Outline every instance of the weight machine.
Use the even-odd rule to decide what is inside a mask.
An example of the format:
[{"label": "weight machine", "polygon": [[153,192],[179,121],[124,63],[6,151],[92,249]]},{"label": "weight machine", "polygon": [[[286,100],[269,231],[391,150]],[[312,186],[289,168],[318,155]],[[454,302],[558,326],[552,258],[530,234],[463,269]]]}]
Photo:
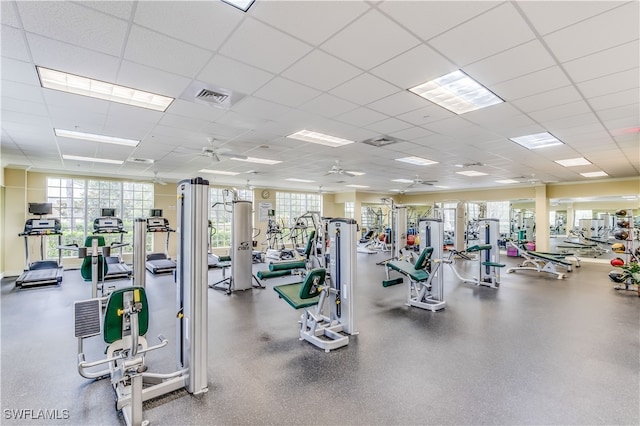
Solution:
[{"label": "weight machine", "polygon": [[[75,335],[78,339],[78,373],[88,379],[111,378],[111,383],[116,393],[116,409],[122,411],[126,424],[136,426],[149,424],[143,417],[143,402],[183,388],[195,395],[207,392],[207,356],[208,300],[206,291],[207,269],[207,239],[206,220],[208,209],[208,182],[200,177],[178,182],[178,249],[176,277],[176,333],[177,371],[166,374],[149,373],[145,361],[146,353],[167,346],[169,340],[159,335],[160,345],[149,346],[144,336],[148,328],[150,314],[144,286],[144,267],[141,274],[134,276],[135,286],[116,290],[108,298],[103,322],[101,319],[101,300],[96,298],[75,302]],[[102,334],[107,346],[106,359],[90,362],[86,361],[83,345],[84,339]],[[136,230],[141,229],[134,241],[134,271],[138,272],[139,266],[144,264],[146,228],[143,219],[136,222]],[[109,368],[99,371],[92,369],[106,364]]]}]

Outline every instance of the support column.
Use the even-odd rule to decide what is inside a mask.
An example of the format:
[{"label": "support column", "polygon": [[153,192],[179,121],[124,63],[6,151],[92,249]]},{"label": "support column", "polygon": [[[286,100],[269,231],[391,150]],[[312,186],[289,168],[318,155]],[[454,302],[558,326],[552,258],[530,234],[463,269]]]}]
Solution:
[{"label": "support column", "polygon": [[537,185],[535,188],[535,220],[536,228],[535,233],[536,251],[549,251],[550,247],[550,235],[549,212],[549,204],[546,193],[546,185]]}]

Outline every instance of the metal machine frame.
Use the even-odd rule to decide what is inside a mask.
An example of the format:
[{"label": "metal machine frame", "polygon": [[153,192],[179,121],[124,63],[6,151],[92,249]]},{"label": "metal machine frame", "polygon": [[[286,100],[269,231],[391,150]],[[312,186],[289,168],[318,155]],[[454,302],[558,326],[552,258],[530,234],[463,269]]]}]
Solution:
[{"label": "metal machine frame", "polygon": [[[44,219],[39,215],[41,217],[27,219],[23,232],[19,233],[19,236],[24,238],[26,265],[24,270],[16,280],[16,287],[26,287],[44,285],[60,285],[63,277],[62,256],[61,250],[59,250],[58,260],[46,260],[45,255],[45,241],[48,236],[57,236],[59,247],[62,240],[61,224],[59,220],[55,218]],[[41,260],[37,261],[31,262],[30,258],[29,237],[40,237],[40,252]]]}]

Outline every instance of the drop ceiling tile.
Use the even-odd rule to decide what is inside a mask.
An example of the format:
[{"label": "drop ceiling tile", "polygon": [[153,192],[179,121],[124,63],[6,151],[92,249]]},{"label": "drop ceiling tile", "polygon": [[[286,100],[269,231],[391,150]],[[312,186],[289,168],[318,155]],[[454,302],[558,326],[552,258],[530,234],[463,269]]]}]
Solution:
[{"label": "drop ceiling tile", "polygon": [[182,94],[191,81],[190,79],[174,74],[128,61],[123,60],[120,66],[116,83],[124,86],[143,90],[162,95],[176,98]]},{"label": "drop ceiling tile", "polygon": [[299,2],[295,1],[285,2],[271,1],[267,2],[256,2],[251,9],[252,16],[261,21],[314,45],[318,45],[352,21],[365,12],[370,7],[364,2],[349,1],[345,2]]},{"label": "drop ceiling tile", "polygon": [[319,50],[314,50],[289,68],[282,75],[290,79],[320,90],[327,91],[351,79],[361,73],[359,69],[337,58]]},{"label": "drop ceiling tile", "polygon": [[183,116],[165,113],[162,117],[157,123],[163,126],[175,127],[179,129],[186,129],[198,132],[205,128],[211,121],[195,118],[185,117]]},{"label": "drop ceiling tile", "polygon": [[369,109],[362,107],[350,111],[344,114],[334,117],[338,120],[355,126],[363,126],[386,119],[388,116]]},{"label": "drop ceiling tile", "polygon": [[179,99],[175,99],[172,103],[167,112],[174,114],[193,118],[197,118],[210,121],[214,121],[226,112],[226,109],[216,107],[212,105],[207,105],[200,103],[191,102]]},{"label": "drop ceiling tile", "polygon": [[45,37],[115,56],[119,56],[125,41],[128,28],[127,22],[71,2],[17,2],[20,15],[25,31],[41,35]]},{"label": "drop ceiling tile", "polygon": [[439,106],[427,101],[426,104],[428,106],[413,111],[398,115],[397,118],[416,125],[428,125],[428,123],[456,116],[457,115]]},{"label": "drop ceiling tile", "polygon": [[544,123],[554,121],[568,117],[580,115],[591,111],[587,104],[583,101],[579,101],[561,105],[530,113],[528,115],[535,120]]},{"label": "drop ceiling tile", "polygon": [[15,98],[3,97],[2,100],[2,110],[3,114],[9,112],[9,111],[14,112],[26,114],[30,114],[44,117],[48,117],[48,112],[46,106],[39,102],[28,101]]},{"label": "drop ceiling tile", "polygon": [[611,48],[601,52],[564,63],[563,66],[565,68],[572,80],[578,83],[615,73],[632,69],[637,68],[638,66],[640,54],[640,44],[637,40],[632,42]]},{"label": "drop ceiling tile", "polygon": [[[420,44],[420,42],[416,37],[376,10],[371,10],[320,46],[323,50],[365,70],[372,68]],[[384,31],[372,31],[372,29],[384,28]]]},{"label": "drop ceiling tile", "polygon": [[[112,1],[109,0],[105,1],[97,1],[85,2],[81,3],[83,6],[98,10],[105,13],[127,20],[131,19],[131,12],[132,12],[134,3],[126,1]],[[137,5],[138,9],[141,5]]]},{"label": "drop ceiling tile", "polygon": [[316,90],[280,77],[277,77],[255,92],[253,96],[292,107],[297,107],[307,102],[321,94],[322,93]]},{"label": "drop ceiling tile", "polygon": [[367,107],[388,115],[393,116],[422,108],[425,104],[424,99],[408,91],[399,91],[387,97],[371,103],[367,105]]},{"label": "drop ceiling tile", "polygon": [[512,104],[524,112],[528,113],[560,105],[582,100],[582,97],[574,86],[566,86],[561,88],[552,90],[512,101]]},{"label": "drop ceiling tile", "polygon": [[23,32],[16,28],[2,24],[1,31],[1,50],[3,59],[6,58],[11,58],[23,61],[30,61],[30,56],[25,41]]},{"label": "drop ceiling tile", "polygon": [[387,119],[366,125],[367,129],[368,129],[381,134],[388,134],[402,130],[408,129],[412,125],[408,123],[394,118],[387,118]]},{"label": "drop ceiling tile", "polygon": [[[598,123],[597,117],[591,112],[560,118],[554,120],[550,120],[543,123],[544,127],[543,129],[539,130],[539,132],[545,131],[553,132],[559,129],[563,129],[572,128],[580,126],[592,125]],[[559,108],[566,109],[565,105]]]},{"label": "drop ceiling tile", "polygon": [[247,97],[231,108],[232,110],[241,114],[263,119],[276,119],[286,113],[290,108],[271,102],[251,97]]},{"label": "drop ceiling tile", "polygon": [[433,135],[433,132],[418,126],[414,126],[409,128],[394,132],[388,135],[401,140],[406,140],[410,141],[416,139],[424,138]]},{"label": "drop ceiling tile", "polygon": [[[565,62],[582,57],[638,39],[638,35],[640,31],[638,2],[630,2],[625,5],[621,6],[545,36],[544,40],[559,60]],[[615,32],[610,30],[616,28]]]},{"label": "drop ceiling tile", "polygon": [[199,1],[189,2],[186,8],[184,2],[176,1],[146,2],[144,1],[137,4],[134,22],[138,25],[146,27],[191,44],[212,51],[216,51],[243,18],[243,14],[237,10],[221,2]]},{"label": "drop ceiling tile", "polygon": [[387,1],[381,3],[379,7],[382,11],[398,21],[423,40],[427,40],[452,28],[501,3],[494,1],[427,1],[423,2],[415,1]]},{"label": "drop ceiling tile", "polygon": [[16,10],[14,1],[2,1],[0,4],[0,22],[4,25],[8,25],[17,28],[21,27]]},{"label": "drop ceiling tile", "polygon": [[8,58],[2,57],[0,64],[1,68],[2,84],[6,81],[20,83],[40,87],[39,80],[35,68],[33,64]]},{"label": "drop ceiling tile", "polygon": [[635,121],[640,121],[640,105],[637,103],[630,105],[626,105],[605,110],[597,112],[597,116],[604,121],[613,120],[623,118],[629,118],[637,120]]},{"label": "drop ceiling tile", "polygon": [[587,101],[595,111],[600,111],[627,105],[636,105],[637,107],[640,97],[640,89],[636,87],[636,88],[628,90],[592,98]]},{"label": "drop ceiling tile", "polygon": [[613,93],[637,87],[640,83],[640,68],[635,67],[629,70],[605,76],[580,83],[577,86],[586,98],[601,96],[609,93]]},{"label": "drop ceiling tile", "polygon": [[400,91],[398,88],[375,77],[370,74],[363,74],[341,85],[330,91],[330,93],[346,100],[360,105],[364,105]]},{"label": "drop ceiling tile", "polygon": [[489,107],[480,109],[463,114],[461,117],[473,123],[483,126],[488,126],[508,120],[512,117],[522,114],[512,105],[506,102],[498,104]]},{"label": "drop ceiling tile", "polygon": [[219,52],[227,56],[256,67],[275,73],[281,72],[310,51],[311,47],[290,36],[251,18],[246,18],[228,40],[224,43]]},{"label": "drop ceiling tile", "polygon": [[10,98],[17,100],[42,103],[42,88],[35,86],[17,82],[7,81],[8,82],[3,82],[1,90],[3,101],[2,107],[5,108],[4,101]]},{"label": "drop ceiling tile", "polygon": [[484,85],[489,85],[513,79],[555,65],[555,61],[541,43],[537,40],[533,40],[528,42],[484,59],[469,65],[464,68],[465,72],[477,81]]},{"label": "drop ceiling tile", "polygon": [[135,25],[131,29],[124,55],[125,59],[164,71],[170,72],[191,78],[195,77],[211,57],[211,53],[205,50]]},{"label": "drop ceiling tile", "polygon": [[459,66],[464,66],[531,40],[536,37],[526,23],[510,3],[505,3],[456,27],[430,40],[429,44]]},{"label": "drop ceiling tile", "polygon": [[87,49],[79,48],[70,44],[60,42],[33,34],[26,34],[33,59],[36,65],[54,69],[65,72],[109,82],[115,82],[119,62],[119,58],[113,56],[104,54]]},{"label": "drop ceiling tile", "polygon": [[199,80],[204,81],[217,86],[225,88],[245,94],[251,94],[274,77],[274,75],[265,71],[259,69],[220,55],[215,55],[198,76]]},{"label": "drop ceiling tile", "polygon": [[47,89],[42,89],[43,97],[49,109],[52,113],[57,109],[69,111],[73,114],[89,113],[98,114],[105,116],[108,111],[110,103],[107,101],[58,91]]},{"label": "drop ceiling tile", "polygon": [[561,68],[555,66],[504,82],[489,86],[489,89],[506,101],[508,102],[528,96],[566,86],[571,83]]},{"label": "drop ceiling tile", "polygon": [[322,94],[301,106],[300,108],[305,111],[327,117],[335,117],[358,107],[356,104],[349,102],[328,94]]}]

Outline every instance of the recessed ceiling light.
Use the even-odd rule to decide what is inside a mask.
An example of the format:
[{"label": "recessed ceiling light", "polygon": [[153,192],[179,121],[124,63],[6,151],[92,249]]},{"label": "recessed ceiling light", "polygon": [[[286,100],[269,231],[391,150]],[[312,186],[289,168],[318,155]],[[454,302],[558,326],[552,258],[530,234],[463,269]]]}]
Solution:
[{"label": "recessed ceiling light", "polygon": [[447,189],[451,187],[446,186],[434,185],[435,188]]},{"label": "recessed ceiling light", "polygon": [[565,167],[570,167],[586,165],[591,165],[592,163],[586,159],[582,157],[578,157],[580,158],[574,158],[562,160],[555,160],[555,162]]},{"label": "recessed ceiling light", "polygon": [[222,0],[222,2],[226,3],[234,7],[243,11],[243,12],[247,12],[248,10],[252,5],[255,1],[256,0]]},{"label": "recessed ceiling light", "polygon": [[366,174],[367,173],[355,171],[350,171],[348,170],[344,172],[355,176],[361,176]]},{"label": "recessed ceiling light", "polygon": [[336,137],[312,131],[306,130],[306,129],[297,132],[286,137],[307,142],[319,144],[332,147],[338,147],[354,143],[354,141],[349,140]]},{"label": "recessed ceiling light", "polygon": [[412,92],[457,114],[461,114],[504,102],[503,100],[460,70],[451,73],[409,89]]},{"label": "recessed ceiling light", "polygon": [[594,172],[590,172],[580,173],[582,176],[587,177],[601,177],[608,176],[608,174],[606,172],[602,171],[598,171]]},{"label": "recessed ceiling light", "polygon": [[229,159],[237,161],[241,161],[254,163],[270,165],[274,165],[282,162],[283,161],[276,160],[272,160],[254,157],[229,157]]},{"label": "recessed ceiling light", "polygon": [[61,129],[54,128],[54,132],[58,137],[62,137],[82,140],[93,141],[102,143],[106,143],[129,146],[138,146],[140,142],[139,140],[135,140],[115,137],[95,134],[81,132]]},{"label": "recessed ceiling light", "polygon": [[312,183],[316,181],[312,180],[302,179],[296,178],[287,178],[286,181],[298,182],[305,183]]},{"label": "recessed ceiling light", "polygon": [[535,149],[544,148],[552,146],[564,144],[559,140],[549,133],[547,132],[540,133],[511,138],[510,140],[528,149]]},{"label": "recessed ceiling light", "polygon": [[409,157],[405,157],[396,159],[394,160],[399,161],[415,165],[424,166],[429,165],[436,164],[439,162],[415,156],[411,156]]},{"label": "recessed ceiling light", "polygon": [[88,157],[69,155],[62,155],[63,159],[90,162],[94,162],[110,164],[115,164],[120,165],[125,161],[99,158],[92,157]]},{"label": "recessed ceiling light", "polygon": [[413,183],[413,180],[408,179],[404,179],[400,178],[401,179],[394,179],[390,180],[393,182],[402,183]]},{"label": "recessed ceiling light", "polygon": [[519,183],[519,181],[512,179],[506,179],[502,180],[496,180],[497,183],[506,184],[510,184]]},{"label": "recessed ceiling light", "polygon": [[173,102],[174,98],[164,96],[88,78],[37,66],[36,68],[39,76],[42,87],[61,91],[139,107],[145,108],[157,111],[164,112],[169,106]]},{"label": "recessed ceiling light", "polygon": [[206,169],[202,169],[198,171],[202,173],[215,174],[222,175],[235,176],[239,174],[238,172],[222,171],[218,170]]},{"label": "recessed ceiling light", "polygon": [[484,176],[488,174],[487,173],[471,170],[466,170],[468,171],[463,171],[457,172],[455,173],[459,174],[472,177],[480,176]]},{"label": "recessed ceiling light", "polygon": [[369,188],[369,186],[361,185],[351,184],[347,184],[349,185],[345,185],[346,187],[359,188]]}]

